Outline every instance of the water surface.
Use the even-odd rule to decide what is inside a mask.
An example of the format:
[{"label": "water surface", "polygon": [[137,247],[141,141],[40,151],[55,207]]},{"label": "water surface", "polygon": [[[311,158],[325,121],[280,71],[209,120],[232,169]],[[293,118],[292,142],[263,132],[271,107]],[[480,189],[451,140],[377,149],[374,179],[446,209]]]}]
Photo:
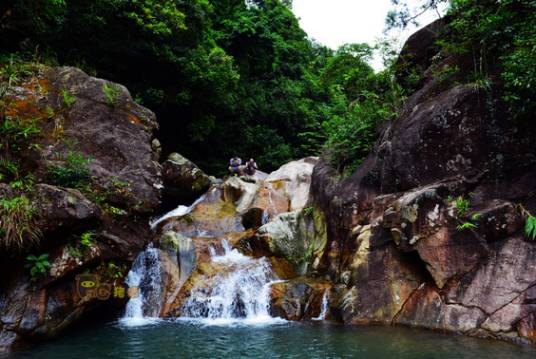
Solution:
[{"label": "water surface", "polygon": [[375,327],[346,327],[335,325],[300,323],[284,323],[267,325],[249,325],[231,324],[207,326],[201,323],[190,322],[146,321],[144,325],[127,325],[116,322],[102,326],[79,329],[53,341],[7,357],[11,359],[20,358],[58,359],[69,358],[270,358],[369,358],[373,359],[394,358],[408,359],[453,358],[483,358],[487,359],[536,358],[536,350],[525,346],[517,346],[512,344],[407,328]]}]

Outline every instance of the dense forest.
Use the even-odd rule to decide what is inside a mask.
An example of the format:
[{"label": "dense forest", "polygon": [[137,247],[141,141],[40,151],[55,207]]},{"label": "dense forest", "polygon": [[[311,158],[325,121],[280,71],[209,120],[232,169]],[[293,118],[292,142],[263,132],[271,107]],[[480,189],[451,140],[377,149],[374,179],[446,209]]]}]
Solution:
[{"label": "dense forest", "polygon": [[[77,66],[92,74],[125,84],[139,103],[156,112],[160,127],[159,138],[163,144],[164,154],[177,151],[192,159],[208,172],[222,175],[231,156],[255,157],[263,169],[271,170],[290,159],[325,151],[340,171],[349,173],[366,157],[378,131],[378,124],[400,111],[404,97],[424,74],[395,60],[396,52],[386,56],[386,70],[375,74],[369,63],[374,48],[365,44],[350,44],[333,51],[308,39],[291,10],[291,1],[269,0],[231,0],[219,1],[197,0],[99,0],[79,1],[57,0],[7,0],[0,4],[0,46],[3,64],[21,58],[55,64]],[[534,28],[536,2],[527,0],[451,0],[447,17],[452,18],[447,39],[438,43],[443,58],[453,54],[466,54],[472,64],[470,73],[461,74],[460,69],[441,67],[438,71],[443,78],[458,76],[457,80],[485,88],[494,80],[503,82],[504,99],[520,118],[532,113],[536,79],[534,65],[536,37]],[[394,8],[386,20],[389,27],[406,26],[419,19],[403,2],[393,1]],[[422,3],[422,10],[431,9],[445,1],[427,0]],[[502,74],[500,79],[489,78],[496,73]],[[1,76],[9,76],[4,67]]]}]

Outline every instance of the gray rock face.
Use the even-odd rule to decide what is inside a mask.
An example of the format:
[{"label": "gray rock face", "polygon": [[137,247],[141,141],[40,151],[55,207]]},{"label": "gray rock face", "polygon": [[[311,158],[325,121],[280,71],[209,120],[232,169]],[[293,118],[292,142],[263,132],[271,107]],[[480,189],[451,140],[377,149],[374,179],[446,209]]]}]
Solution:
[{"label": "gray rock face", "polygon": [[163,176],[165,195],[178,203],[191,203],[208,189],[211,183],[210,178],[192,162],[177,153],[172,153],[164,163],[162,172]]},{"label": "gray rock face", "polygon": [[36,225],[40,228],[42,232],[54,232],[59,230],[66,231],[71,231],[90,226],[98,220],[100,213],[100,209],[86,198],[78,190],[72,189],[64,189],[45,184],[40,184],[35,187],[35,195],[34,199],[38,217]]},{"label": "gray rock face", "polygon": [[[63,104],[61,94],[66,91],[76,98],[74,103],[69,107],[62,110],[54,120],[54,131],[56,127],[68,141],[58,141],[53,137],[45,139],[39,162],[41,172],[45,177],[51,165],[61,165],[65,163],[57,155],[66,156],[70,152],[76,152],[91,160],[88,165],[92,178],[103,188],[113,192],[123,188],[125,193],[117,193],[116,204],[133,211],[144,213],[150,212],[159,205],[160,191],[155,184],[159,183],[160,169],[157,156],[151,146],[153,132],[158,128],[155,116],[151,111],[134,103],[126,87],[91,77],[76,68],[63,67],[50,69],[44,73],[51,89],[47,95],[47,101],[54,104]],[[104,92],[104,85],[118,90],[111,104]]]},{"label": "gray rock face", "polygon": [[[19,85],[8,88],[6,95],[8,111],[23,119],[35,119],[40,132],[33,140],[36,150],[20,152],[18,159],[26,168],[30,168],[36,183],[30,190],[14,189],[0,183],[0,196],[24,195],[32,201],[33,225],[43,234],[40,243],[28,249],[30,253],[17,253],[0,250],[0,271],[2,275],[0,290],[0,351],[11,349],[22,343],[55,335],[71,325],[85,312],[118,304],[94,298],[82,298],[77,291],[75,276],[86,270],[98,275],[107,288],[120,283],[120,279],[110,279],[110,275],[118,275],[143,247],[149,237],[148,219],[160,204],[161,168],[157,161],[157,148],[152,149],[153,133],[158,126],[152,112],[136,104],[123,86],[89,76],[78,69],[67,67],[52,68],[40,66],[33,75],[26,78]],[[31,280],[29,270],[24,267],[24,258],[29,254],[39,255],[47,253],[50,265],[45,273]],[[106,89],[113,90],[106,95]],[[83,182],[75,182],[82,177]]]}]

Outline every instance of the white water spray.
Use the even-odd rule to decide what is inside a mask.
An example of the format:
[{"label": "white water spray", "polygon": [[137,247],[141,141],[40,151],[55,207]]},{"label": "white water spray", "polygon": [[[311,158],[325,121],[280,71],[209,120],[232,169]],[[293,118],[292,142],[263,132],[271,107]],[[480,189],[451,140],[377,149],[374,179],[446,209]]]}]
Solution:
[{"label": "white water spray", "polygon": [[321,311],[319,315],[317,317],[313,318],[312,319],[312,320],[317,321],[323,321],[325,318],[327,314],[328,309],[329,299],[328,290],[325,290],[323,296],[321,306]]},{"label": "white water spray", "polygon": [[194,203],[189,206],[179,205],[178,207],[171,211],[165,214],[159,218],[151,222],[150,223],[150,227],[151,229],[155,229],[160,223],[170,218],[177,217],[181,217],[185,215],[190,213],[195,207],[195,206],[201,202],[205,199],[205,195],[204,195],[200,197],[194,202]]},{"label": "white water spray", "polygon": [[183,319],[196,320],[208,325],[249,324],[267,324],[284,321],[278,318],[272,318],[269,313],[270,291],[271,285],[276,278],[273,274],[267,258],[254,259],[243,255],[235,249],[231,249],[227,241],[223,241],[223,254],[219,256],[212,247],[211,253],[213,262],[221,266],[219,273],[211,279],[209,286],[200,285],[192,289],[190,298],[182,307]]},{"label": "white water spray", "polygon": [[145,251],[139,254],[126,278],[126,284],[131,288],[137,288],[138,292],[137,296],[130,299],[127,304],[124,316],[120,321],[124,324],[130,326],[144,325],[155,321],[160,313],[161,307],[162,282],[160,272],[160,263],[157,249],[150,243]]}]

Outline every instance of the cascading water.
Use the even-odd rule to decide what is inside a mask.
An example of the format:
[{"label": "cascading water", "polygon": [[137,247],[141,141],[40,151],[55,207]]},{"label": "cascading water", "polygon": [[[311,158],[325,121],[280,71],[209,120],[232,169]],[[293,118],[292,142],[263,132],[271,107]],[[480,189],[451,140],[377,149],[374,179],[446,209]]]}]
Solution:
[{"label": "cascading water", "polygon": [[243,255],[235,249],[231,249],[227,241],[222,241],[224,255],[218,255],[215,249],[211,248],[212,260],[222,269],[210,280],[210,285],[201,285],[192,289],[190,297],[182,308],[183,319],[195,319],[207,324],[254,323],[269,323],[282,321],[282,319],[272,318],[269,314],[270,290],[271,285],[276,278],[273,274],[267,258],[254,259]]},{"label": "cascading water", "polygon": [[145,251],[139,254],[126,278],[126,284],[131,288],[137,288],[138,292],[136,296],[132,298],[128,301],[122,322],[127,325],[141,325],[147,323],[150,318],[154,319],[158,317],[161,309],[161,302],[162,284],[158,251],[152,244],[149,244]]},{"label": "cascading water", "polygon": [[311,319],[315,321],[320,321],[324,320],[327,314],[328,308],[328,304],[329,300],[328,291],[326,290],[323,295],[321,306],[321,311],[317,317]]},{"label": "cascading water", "polygon": [[199,198],[193,203],[189,206],[180,205],[176,208],[153,221],[150,224],[151,229],[155,229],[158,225],[159,224],[167,219],[174,217],[180,217],[185,215],[191,212],[197,204],[203,201],[205,197],[205,195],[204,195]]}]

